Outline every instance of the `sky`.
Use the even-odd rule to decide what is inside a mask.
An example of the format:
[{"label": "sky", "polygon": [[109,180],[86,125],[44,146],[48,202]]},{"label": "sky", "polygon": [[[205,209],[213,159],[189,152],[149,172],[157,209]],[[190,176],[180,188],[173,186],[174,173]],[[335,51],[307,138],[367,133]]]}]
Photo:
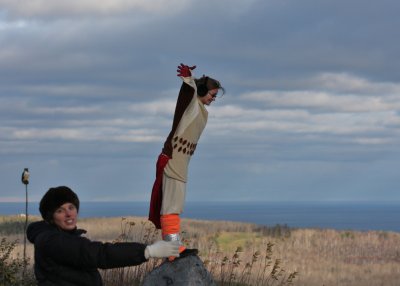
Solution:
[{"label": "sky", "polygon": [[204,0],[101,0],[32,0],[28,1],[0,0],[0,202],[25,201],[25,187],[21,182],[21,173],[26,166],[30,169],[29,200],[38,201],[49,188],[62,185],[70,186],[83,201],[149,201],[155,174],[155,163],[170,129],[177,96],[182,81],[175,71],[180,63],[197,66],[193,75],[198,78],[205,74],[219,80],[226,90],[225,95],[208,107],[209,119],[190,164],[186,201],[400,201],[400,56],[399,18],[400,2],[387,0],[222,0],[218,1]]}]

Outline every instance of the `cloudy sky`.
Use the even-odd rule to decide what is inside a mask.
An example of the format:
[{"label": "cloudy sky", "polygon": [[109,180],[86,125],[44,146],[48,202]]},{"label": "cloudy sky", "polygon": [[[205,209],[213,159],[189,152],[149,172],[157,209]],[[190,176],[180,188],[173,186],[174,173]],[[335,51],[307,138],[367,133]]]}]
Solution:
[{"label": "cloudy sky", "polygon": [[196,65],[195,76],[206,74],[220,80],[227,92],[209,108],[209,121],[190,164],[187,201],[337,201],[400,201],[400,62],[399,57],[400,39],[398,35],[400,2],[393,0],[327,0],[222,0],[218,1],[204,0],[101,0],[32,0],[28,1],[0,0],[0,201],[24,201],[25,189],[19,178],[25,166],[32,172],[29,193],[31,201],[38,200],[50,186],[69,185],[86,201],[148,201],[154,179],[156,158],[170,129],[175,103],[182,80],[176,76],[176,66],[181,63]]}]

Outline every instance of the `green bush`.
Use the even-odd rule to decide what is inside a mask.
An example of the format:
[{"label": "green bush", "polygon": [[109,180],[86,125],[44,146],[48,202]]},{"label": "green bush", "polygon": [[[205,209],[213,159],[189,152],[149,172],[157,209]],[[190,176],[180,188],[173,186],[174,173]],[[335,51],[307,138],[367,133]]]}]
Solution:
[{"label": "green bush", "polygon": [[8,242],[6,238],[2,238],[0,242],[0,286],[5,286],[18,285],[25,286],[36,285],[31,269],[27,270],[28,261],[19,258],[15,259],[12,259],[11,255],[18,241]]},{"label": "green bush", "polygon": [[260,226],[254,229],[256,230],[253,231],[262,233],[262,235],[277,238],[289,238],[291,235],[291,228],[285,224],[284,225],[276,224],[276,225],[271,227],[267,226]]}]

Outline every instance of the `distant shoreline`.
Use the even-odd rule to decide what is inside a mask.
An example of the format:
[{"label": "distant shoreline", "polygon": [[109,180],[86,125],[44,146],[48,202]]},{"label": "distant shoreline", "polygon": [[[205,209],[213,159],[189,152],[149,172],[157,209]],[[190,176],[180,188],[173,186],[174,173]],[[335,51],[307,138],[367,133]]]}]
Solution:
[{"label": "distant shoreline", "polygon": [[[379,202],[375,203],[357,202],[187,202],[181,218],[187,218],[203,220],[218,220],[253,223],[259,225],[271,226],[278,225],[286,225],[293,228],[314,228],[344,230],[353,230],[366,231],[371,230],[400,232],[400,202]],[[129,216],[148,217],[148,202],[81,202],[80,218],[97,217],[118,217]],[[0,215],[16,215],[25,213],[25,204],[19,203],[0,203]],[[38,209],[38,203],[30,203],[28,214],[33,215],[40,215]]]}]

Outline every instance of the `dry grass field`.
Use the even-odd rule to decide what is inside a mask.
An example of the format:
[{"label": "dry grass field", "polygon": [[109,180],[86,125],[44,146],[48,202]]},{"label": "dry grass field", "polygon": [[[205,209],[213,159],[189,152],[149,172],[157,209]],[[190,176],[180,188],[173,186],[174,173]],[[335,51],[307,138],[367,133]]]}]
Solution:
[{"label": "dry grass field", "polygon": [[[182,227],[184,239],[189,246],[199,248],[199,255],[216,280],[226,282],[224,285],[288,285],[283,283],[291,274],[296,273],[291,285],[304,286],[324,285],[329,286],[337,285],[344,286],[398,286],[400,279],[400,233],[372,231],[367,232],[349,231],[340,231],[325,229],[291,229],[279,226],[269,227],[262,227],[251,224],[222,221],[204,221],[183,219]],[[105,241],[131,241],[150,242],[160,238],[159,232],[148,222],[143,218],[129,217],[127,218],[93,218],[80,220],[79,227],[87,230],[89,239]],[[13,257],[21,257],[23,246],[23,238],[21,230],[22,222],[15,228],[15,222],[24,221],[21,217],[0,217],[0,236],[12,240],[18,239],[20,243],[14,250]],[[151,270],[157,264],[153,262],[140,270],[144,272]],[[33,254],[32,245],[28,244],[27,253],[30,258]],[[275,271],[272,276],[276,275],[277,280],[271,279],[270,271]],[[132,273],[136,270],[125,270],[126,274]],[[111,272],[104,272],[106,278]],[[138,275],[143,273],[133,273]]]}]

